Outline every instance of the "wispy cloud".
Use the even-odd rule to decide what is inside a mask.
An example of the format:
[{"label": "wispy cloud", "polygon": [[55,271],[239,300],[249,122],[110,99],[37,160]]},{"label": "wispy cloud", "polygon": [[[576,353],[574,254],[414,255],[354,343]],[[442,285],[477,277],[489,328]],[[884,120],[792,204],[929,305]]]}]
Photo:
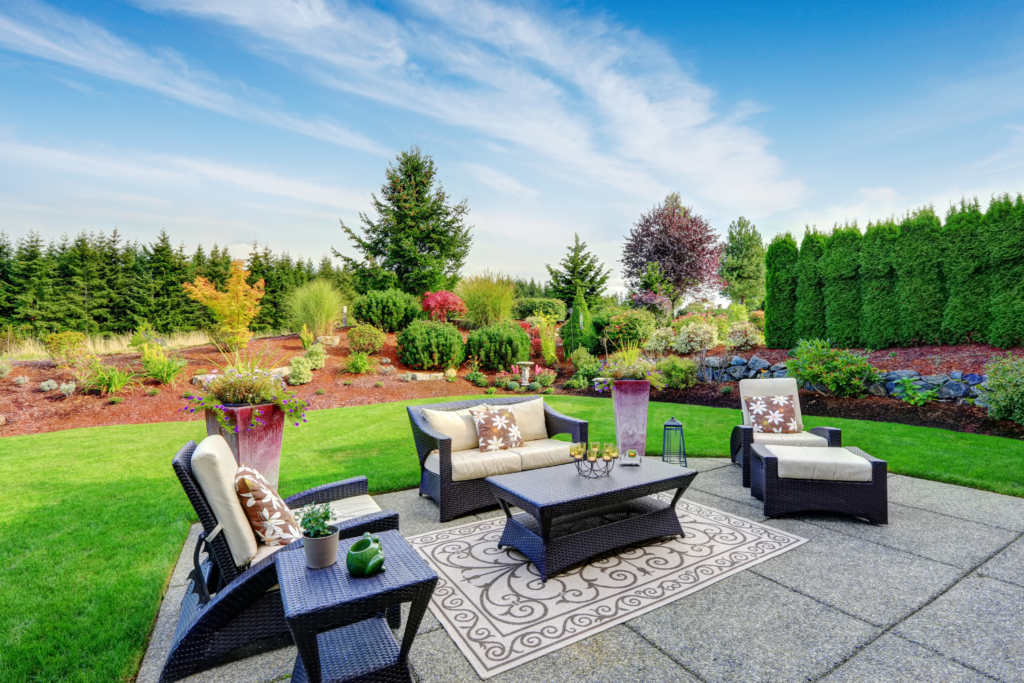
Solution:
[{"label": "wispy cloud", "polygon": [[468,169],[478,181],[488,186],[523,200],[529,201],[537,197],[540,192],[526,186],[514,178],[494,168],[478,164],[467,163],[463,166]]},{"label": "wispy cloud", "polygon": [[187,104],[238,118],[274,126],[328,142],[379,155],[388,155],[389,151],[362,135],[339,126],[324,118],[309,120],[286,112],[276,111],[236,97],[210,72],[191,66],[177,53],[167,50],[149,52],[118,37],[96,24],[35,2],[15,1],[0,9],[0,47],[70,66],[101,76],[150,90]]}]

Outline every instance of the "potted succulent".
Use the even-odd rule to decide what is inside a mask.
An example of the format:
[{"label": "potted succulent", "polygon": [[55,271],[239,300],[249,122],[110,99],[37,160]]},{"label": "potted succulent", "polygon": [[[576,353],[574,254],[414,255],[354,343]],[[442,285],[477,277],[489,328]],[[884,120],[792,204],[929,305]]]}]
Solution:
[{"label": "potted succulent", "polygon": [[266,368],[265,358],[261,356],[244,357],[236,354],[235,361],[221,372],[216,371],[199,391],[184,395],[189,404],[182,410],[191,413],[204,410],[208,435],[221,434],[229,444],[239,465],[249,465],[261,473],[275,490],[278,482],[283,431],[285,419],[297,426],[306,422],[305,411],[308,403],[287,390],[282,378]]},{"label": "potted succulent", "polygon": [[610,388],[612,394],[618,450],[621,454],[633,450],[641,455],[645,452],[649,397],[651,387],[659,390],[664,388],[665,380],[653,361],[642,356],[638,345],[632,344],[608,357],[601,369],[601,377],[594,380],[595,389],[600,393]]},{"label": "potted succulent", "polygon": [[332,512],[329,504],[325,503],[318,505],[311,505],[297,512],[303,532],[303,542],[306,564],[311,569],[317,569],[329,567],[336,563],[339,543],[339,530],[329,524]]}]

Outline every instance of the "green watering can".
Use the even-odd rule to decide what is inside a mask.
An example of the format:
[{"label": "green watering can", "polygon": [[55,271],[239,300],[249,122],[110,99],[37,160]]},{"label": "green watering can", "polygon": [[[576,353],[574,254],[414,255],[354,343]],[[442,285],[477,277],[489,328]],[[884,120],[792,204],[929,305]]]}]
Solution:
[{"label": "green watering can", "polygon": [[385,559],[379,536],[372,536],[367,532],[348,549],[346,562],[347,568],[352,575],[358,577],[368,577],[387,569],[384,565]]}]

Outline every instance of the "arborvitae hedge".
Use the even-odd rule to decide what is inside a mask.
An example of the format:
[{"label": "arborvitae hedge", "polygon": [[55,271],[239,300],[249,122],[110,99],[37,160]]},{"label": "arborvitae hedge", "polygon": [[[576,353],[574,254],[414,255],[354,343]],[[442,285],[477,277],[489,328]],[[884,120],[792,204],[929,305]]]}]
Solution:
[{"label": "arborvitae hedge", "polygon": [[987,338],[990,318],[988,252],[989,248],[984,239],[983,228],[984,216],[976,199],[968,202],[962,199],[959,206],[950,206],[942,232],[944,256],[943,271],[949,295],[943,318],[943,337],[947,343],[962,343]]},{"label": "arborvitae hedge", "polygon": [[796,268],[798,249],[794,238],[790,233],[775,235],[766,252],[765,337],[768,348],[792,348],[796,342],[795,334],[796,288],[797,283]]},{"label": "arborvitae hedge", "polygon": [[1024,198],[1019,194],[1013,201],[1008,194],[993,198],[985,217],[985,242],[988,247],[991,291],[990,307],[991,319],[988,336],[989,343],[1004,348],[1024,344]]},{"label": "arborvitae hedge", "polygon": [[826,242],[824,252],[818,263],[818,269],[823,283],[826,325],[826,336],[834,345],[846,348],[860,346],[862,342],[861,322],[862,302],[860,280],[860,257],[862,234],[855,223],[842,225],[836,224]]},{"label": "arborvitae hedge", "polygon": [[943,284],[942,269],[943,252],[941,222],[930,207],[925,207],[906,216],[899,224],[895,262],[898,279],[897,291],[899,296],[900,314],[900,342],[905,345],[935,343],[941,341],[943,318],[946,296]]},{"label": "arborvitae hedge", "polygon": [[898,230],[896,223],[892,219],[869,224],[862,239],[861,252],[862,339],[867,348],[883,349],[899,344],[899,321],[900,317],[897,290],[897,278],[894,262]]},{"label": "arborvitae hedge", "polygon": [[819,260],[824,252],[826,236],[815,228],[807,226],[801,244],[796,266],[798,283],[796,293],[795,334],[797,339],[817,339],[826,337],[825,301],[821,277],[819,270]]}]

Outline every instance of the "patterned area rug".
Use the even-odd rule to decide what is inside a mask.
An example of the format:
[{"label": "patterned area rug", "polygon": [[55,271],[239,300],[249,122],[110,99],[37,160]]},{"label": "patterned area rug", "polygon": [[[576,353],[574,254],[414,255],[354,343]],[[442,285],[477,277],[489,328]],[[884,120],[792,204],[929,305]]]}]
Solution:
[{"label": "patterned area rug", "polygon": [[505,523],[504,517],[453,527],[407,539],[440,576],[431,604],[431,610],[482,678],[488,678],[593,635],[697,591],[716,582],[801,545],[806,539],[682,499],[676,507],[686,538],[667,538],[597,556],[542,583],[534,566],[515,549],[496,549]]}]

